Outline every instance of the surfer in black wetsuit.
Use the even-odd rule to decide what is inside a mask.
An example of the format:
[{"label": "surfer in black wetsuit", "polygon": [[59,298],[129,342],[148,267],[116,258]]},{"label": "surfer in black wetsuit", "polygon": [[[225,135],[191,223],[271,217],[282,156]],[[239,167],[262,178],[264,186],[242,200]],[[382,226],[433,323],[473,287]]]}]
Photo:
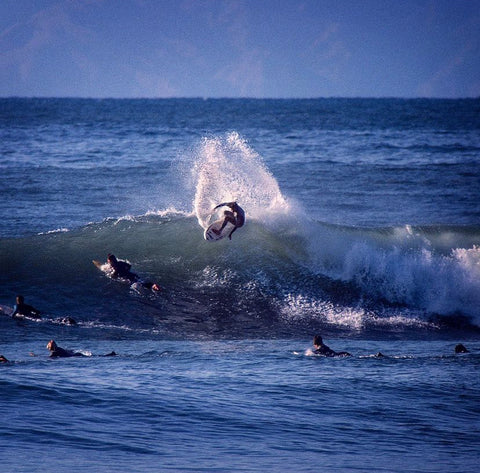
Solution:
[{"label": "surfer in black wetsuit", "polygon": [[313,344],[315,348],[314,353],[323,356],[327,357],[346,356],[351,356],[351,354],[347,352],[336,352],[323,343],[322,337],[319,335],[315,335],[313,340]]},{"label": "surfer in black wetsuit", "polygon": [[138,281],[138,275],[130,271],[131,265],[125,261],[119,260],[112,254],[108,254],[107,261],[110,265],[113,270],[112,278],[120,278],[128,280],[132,282]]},{"label": "surfer in black wetsuit", "polygon": [[236,230],[244,225],[245,221],[245,213],[243,209],[235,202],[226,202],[220,204],[216,206],[213,210],[215,210],[220,207],[225,206],[229,207],[232,211],[224,210],[224,220],[219,230],[213,229],[211,230],[218,235],[220,235],[227,224],[230,223],[234,225],[234,227],[229,235],[229,239],[231,240],[232,235]]},{"label": "surfer in black wetsuit", "polygon": [[125,261],[119,260],[112,254],[108,254],[107,261],[113,269],[112,278],[120,278],[125,279],[133,283],[138,282],[144,287],[151,290],[156,291],[160,291],[161,289],[157,283],[147,282],[140,281],[139,276],[131,271],[131,265]]},{"label": "surfer in black wetsuit", "polygon": [[[59,347],[54,340],[50,340],[46,347],[50,352],[50,357],[54,358],[63,357],[83,357],[87,356],[80,352],[76,352]],[[112,356],[116,356],[116,353],[113,351],[103,356],[107,357]]]},{"label": "surfer in black wetsuit", "polygon": [[46,347],[50,352],[50,357],[54,358],[61,357],[80,357],[87,356],[79,352],[75,352],[70,350],[66,350],[58,346],[54,340],[50,340],[47,345]]},{"label": "surfer in black wetsuit", "polygon": [[457,344],[455,347],[455,353],[458,354],[465,353],[469,353],[469,350],[462,344]]},{"label": "surfer in black wetsuit", "polygon": [[23,316],[37,319],[41,319],[40,311],[29,305],[24,303],[24,296],[18,295],[16,299],[16,304],[14,307],[13,313],[11,314],[12,318],[19,317]]}]

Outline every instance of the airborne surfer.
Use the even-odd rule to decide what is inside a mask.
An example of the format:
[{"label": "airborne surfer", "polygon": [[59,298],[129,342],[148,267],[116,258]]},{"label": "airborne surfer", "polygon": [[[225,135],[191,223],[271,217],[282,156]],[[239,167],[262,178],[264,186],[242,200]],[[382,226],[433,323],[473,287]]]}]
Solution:
[{"label": "airborne surfer", "polygon": [[222,203],[216,206],[213,210],[215,210],[223,206],[229,207],[232,211],[226,210],[224,212],[224,221],[219,229],[211,229],[215,234],[220,235],[227,224],[227,223],[231,223],[234,227],[228,236],[231,241],[232,235],[236,230],[244,225],[245,221],[245,213],[243,209],[235,202],[228,202]]}]

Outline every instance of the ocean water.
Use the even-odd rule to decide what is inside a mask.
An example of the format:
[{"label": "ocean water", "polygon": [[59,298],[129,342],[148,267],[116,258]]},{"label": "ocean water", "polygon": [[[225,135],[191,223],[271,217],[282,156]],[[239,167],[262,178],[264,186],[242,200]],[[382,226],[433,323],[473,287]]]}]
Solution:
[{"label": "ocean water", "polygon": [[[47,468],[92,472],[214,471],[333,472],[477,472],[480,459],[480,100],[321,99],[311,100],[121,100],[0,98],[0,353],[11,361],[0,366],[2,393],[0,433],[0,463],[4,472],[38,472]],[[204,228],[220,214],[211,214],[215,204],[236,199],[245,210],[248,222],[231,237],[214,244],[203,239]],[[110,278],[92,264],[92,259],[104,261],[108,252],[129,261],[142,279],[158,282],[163,290],[157,293]],[[42,312],[42,321],[14,320],[7,316],[19,293]],[[312,337],[319,332],[333,349],[350,351],[349,358],[323,358],[312,355]],[[51,339],[88,357],[49,360],[45,345]],[[454,355],[455,344],[465,343],[470,353]],[[61,323],[67,315],[78,322],[73,327]],[[118,357],[101,357],[114,349]]]}]

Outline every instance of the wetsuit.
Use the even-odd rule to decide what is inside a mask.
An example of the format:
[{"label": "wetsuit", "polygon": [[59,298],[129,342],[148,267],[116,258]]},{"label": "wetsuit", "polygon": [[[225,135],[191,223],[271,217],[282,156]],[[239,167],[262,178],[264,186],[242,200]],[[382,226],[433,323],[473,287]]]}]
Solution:
[{"label": "wetsuit", "polygon": [[11,316],[14,318],[16,316],[21,316],[34,318],[39,319],[41,318],[40,313],[40,311],[29,305],[24,303],[19,303],[14,306],[14,310]]},{"label": "wetsuit", "polygon": [[70,350],[66,350],[62,348],[57,346],[54,350],[51,351],[50,357],[54,358],[59,357],[81,357],[86,356],[79,352],[74,352]]},{"label": "wetsuit", "polygon": [[318,348],[313,353],[323,356],[327,357],[344,356],[352,356],[347,352],[336,352],[327,346],[323,344]]},{"label": "wetsuit", "polygon": [[469,352],[467,348],[462,344],[457,344],[455,347],[455,352],[456,354],[463,353],[467,353]]},{"label": "wetsuit", "polygon": [[113,270],[111,277],[115,279],[118,278],[124,279],[132,283],[140,283],[144,288],[155,291],[159,291],[161,287],[157,284],[152,282],[140,280],[138,275],[130,271],[131,265],[125,261],[117,260],[114,255],[108,254],[107,261]]},{"label": "wetsuit", "polygon": [[116,261],[115,263],[111,262],[110,263],[114,271],[112,275],[113,278],[121,278],[126,279],[132,282],[136,282],[138,279],[138,275],[130,271],[131,265],[124,261]]},{"label": "wetsuit", "polygon": [[230,207],[231,211],[224,211],[224,221],[219,229],[214,232],[220,235],[228,222],[232,223],[234,226],[233,230],[230,232],[229,236],[230,240],[234,231],[238,228],[243,226],[245,222],[245,213],[243,209],[235,202],[228,203],[223,203],[216,206],[215,209],[224,206]]}]

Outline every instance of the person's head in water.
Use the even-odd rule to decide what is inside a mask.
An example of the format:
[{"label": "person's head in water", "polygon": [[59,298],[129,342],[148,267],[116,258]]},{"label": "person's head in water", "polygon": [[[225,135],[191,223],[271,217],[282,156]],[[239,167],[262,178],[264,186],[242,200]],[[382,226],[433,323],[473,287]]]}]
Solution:
[{"label": "person's head in water", "polygon": [[456,354],[463,353],[468,353],[468,349],[462,344],[457,344],[455,347],[455,352]]},{"label": "person's head in water", "polygon": [[323,340],[321,336],[319,335],[315,335],[313,341],[313,345],[315,346],[319,346],[323,345]]},{"label": "person's head in water", "polygon": [[107,261],[110,263],[117,263],[117,258],[112,254],[108,254],[107,257]]},{"label": "person's head in water", "polygon": [[58,347],[55,341],[54,340],[50,340],[47,345],[46,348],[50,351],[55,351]]},{"label": "person's head in water", "polygon": [[161,287],[156,283],[149,282],[146,282],[142,283],[142,286],[147,289],[150,289],[154,291],[161,291]]},{"label": "person's head in water", "polygon": [[24,302],[24,297],[22,295],[18,295],[16,298],[16,303],[19,304],[23,304]]}]

